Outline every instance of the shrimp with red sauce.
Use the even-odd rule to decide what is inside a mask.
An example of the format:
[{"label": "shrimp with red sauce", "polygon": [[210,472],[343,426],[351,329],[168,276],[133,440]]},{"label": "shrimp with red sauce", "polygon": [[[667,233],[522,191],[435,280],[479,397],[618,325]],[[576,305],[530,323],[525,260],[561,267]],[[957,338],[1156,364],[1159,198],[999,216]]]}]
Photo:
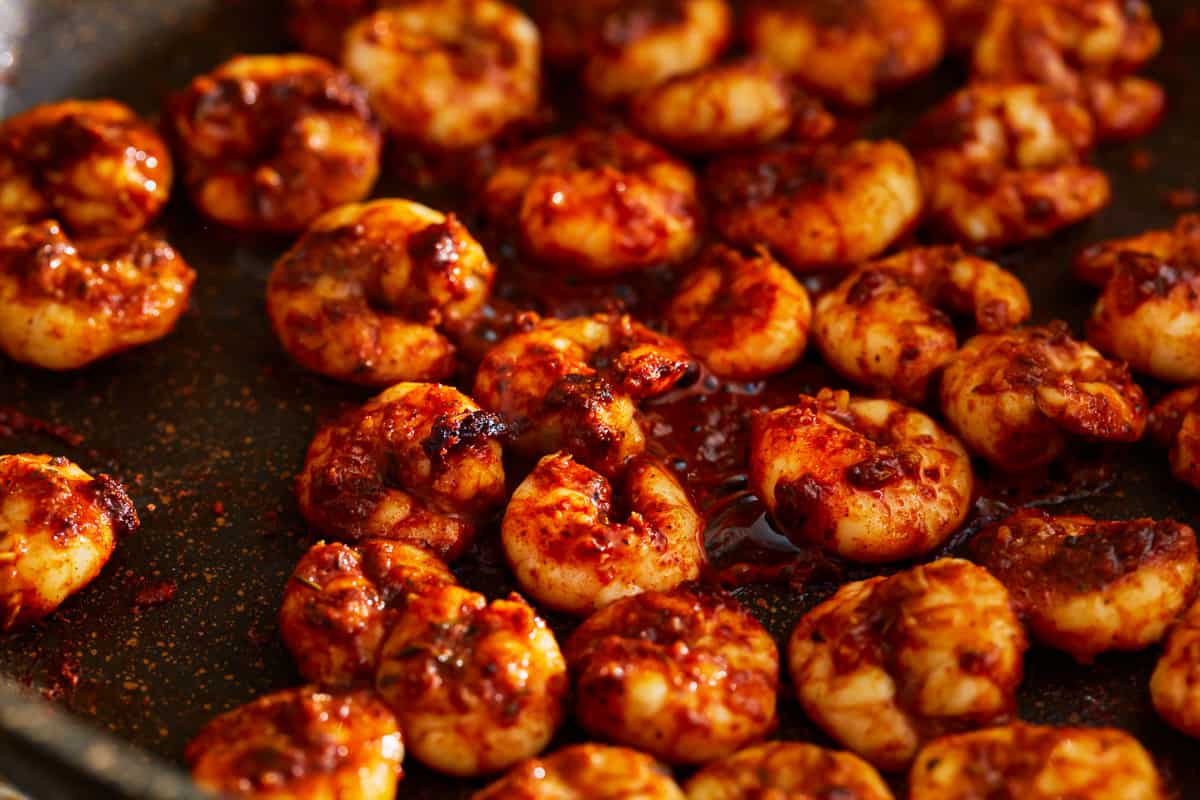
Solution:
[{"label": "shrimp with red sauce", "polygon": [[953,53],[971,53],[991,16],[996,0],[933,0],[933,4],[942,16],[946,37],[946,48]]},{"label": "shrimp with red sauce", "polygon": [[1151,698],[1155,709],[1163,720],[1176,729],[1195,738],[1200,738],[1200,602],[1196,602],[1183,616],[1171,631],[1162,655],[1157,663],[1150,682]]},{"label": "shrimp with red sauce", "polygon": [[807,743],[777,741],[753,746],[708,765],[695,774],[685,786],[688,800],[807,800],[811,798],[838,800],[894,800],[891,792],[875,768],[852,753],[830,750]]},{"label": "shrimp with red sauce", "polygon": [[471,800],[685,800],[685,796],[668,771],[649,756],[632,749],[594,744],[568,746],[542,758],[531,759],[516,766],[505,776],[472,796]]},{"label": "shrimp with red sauce", "polygon": [[1150,414],[1148,429],[1150,437],[1161,447],[1169,449],[1169,461],[1172,474],[1179,480],[1200,490],[1200,386],[1192,386],[1169,393],[1154,406]]},{"label": "shrimp with red sauce", "polygon": [[339,61],[343,51],[346,32],[354,23],[394,0],[287,0],[287,14],[286,27],[288,35],[305,51],[334,62]]}]

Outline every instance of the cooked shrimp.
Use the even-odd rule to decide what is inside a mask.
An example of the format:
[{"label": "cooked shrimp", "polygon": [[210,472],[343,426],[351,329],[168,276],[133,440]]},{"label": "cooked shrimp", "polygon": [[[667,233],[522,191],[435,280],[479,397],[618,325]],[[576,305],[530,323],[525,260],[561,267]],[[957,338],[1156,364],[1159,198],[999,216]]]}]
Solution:
[{"label": "cooked shrimp", "polygon": [[0,350],[16,361],[54,370],[71,370],[166,336],[187,308],[195,274],[166,242],[141,233],[123,239],[107,238],[73,242],[54,221],[15,226],[0,232]]},{"label": "cooked shrimp", "polygon": [[604,476],[575,461],[568,453],[547,455],[512,495],[500,533],[506,554],[522,589],[543,606],[583,616],[620,598],[651,590],[667,590],[698,578],[706,557],[703,542],[704,521],[694,507],[688,493],[665,465],[646,457],[631,461],[625,474],[620,507],[629,511],[623,523],[615,518],[612,486]]},{"label": "cooked shrimp", "polygon": [[666,392],[692,370],[692,361],[680,343],[654,332],[625,315],[601,314],[565,320],[525,317],[526,329],[500,342],[486,354],[478,370],[473,395],[486,408],[508,419],[518,434],[513,446],[527,455],[541,455],[563,450],[606,475],[617,475],[628,461],[645,450],[645,436],[637,411],[637,402]]},{"label": "cooked shrimp", "polygon": [[394,716],[371,692],[327,693],[313,687],[301,687],[265,696],[228,712],[211,721],[187,747],[186,757],[197,785],[222,796],[258,800],[394,800],[405,747]]},{"label": "cooked shrimp", "polygon": [[704,589],[678,588],[670,592],[647,592],[617,601],[594,613],[576,631],[564,648],[575,682],[578,721],[589,734],[636,748],[671,763],[696,764],[722,757],[765,737],[776,725],[776,698],[779,662],[775,644],[764,628],[726,593]]},{"label": "cooked shrimp", "polygon": [[1132,736],[1117,729],[1049,727],[1018,724],[940,738],[922,749],[910,774],[910,800],[967,800],[971,798],[1021,798],[1025,800],[1063,800],[1070,797],[1091,800],[1166,800],[1167,792],[1150,756]]},{"label": "cooked shrimp", "polygon": [[135,509],[120,482],[104,474],[95,479],[65,458],[42,455],[0,455],[0,615],[0,630],[6,631],[42,619],[95,578],[111,557],[118,537],[135,531],[140,523]]},{"label": "cooked shrimp", "polygon": [[688,800],[844,800],[893,800],[892,794],[875,768],[852,754],[796,742],[772,742],[748,748],[705,767],[686,784]]},{"label": "cooked shrimp", "polygon": [[1200,490],[1200,385],[1173,391],[1158,402],[1151,411],[1148,428],[1149,434],[1160,447],[1169,448],[1169,458],[1172,474],[1181,481]]},{"label": "cooked shrimp", "polygon": [[385,8],[356,23],[346,35],[343,63],[351,76],[368,91],[372,105],[388,132],[428,150],[452,150],[485,144],[512,123],[533,115],[540,97],[540,42],[537,28],[520,10],[497,0],[407,0],[393,8]]},{"label": "cooked shrimp", "polygon": [[666,311],[666,320],[673,333],[718,376],[738,380],[758,379],[787,370],[799,361],[806,349],[812,309],[807,291],[801,283],[761,247],[751,256],[721,245],[710,247],[700,258],[697,267],[680,284]]},{"label": "cooked shrimp", "polygon": [[516,595],[489,603],[482,595],[447,583],[411,597],[384,644],[375,687],[398,715],[410,753],[429,767],[456,776],[475,776],[500,771],[543,751],[563,719],[568,680],[563,657],[552,632],[534,610]]},{"label": "cooked shrimp", "polygon": [[696,179],[687,165],[655,146],[628,133],[582,129],[570,135],[547,137],[524,147],[504,159],[483,190],[483,206],[497,224],[516,226],[525,252],[538,261],[597,278],[684,259],[695,249],[699,231]]},{"label": "cooked shrimp", "polygon": [[154,129],[124,105],[110,100],[87,101],[71,100],[36,107],[0,123],[0,229],[54,219],[76,236],[128,235],[143,229],[155,218],[167,199],[172,181],[172,161],[166,144]]},{"label": "cooked shrimp", "polygon": [[471,800],[685,800],[683,793],[667,771],[649,756],[631,749],[593,744],[585,744],[566,747],[542,759],[531,759],[517,766],[504,777],[473,795]]},{"label": "cooked shrimp", "polygon": [[438,381],[450,377],[457,367],[456,348],[447,334],[457,331],[487,301],[496,271],[480,244],[453,215],[445,215],[411,201],[390,199],[343,206],[319,217],[297,244],[276,263],[267,287],[267,308],[277,335],[286,350],[300,365],[326,376],[363,385],[385,387],[401,381]]},{"label": "cooked shrimp", "polygon": [[858,141],[847,144],[794,144],[752,153],[727,156],[712,163],[705,174],[705,184],[713,204],[712,221],[717,233],[731,242],[748,248],[764,244],[796,270],[818,270],[866,260],[882,252],[916,224],[923,202],[914,161],[903,147],[891,141]]},{"label": "cooked shrimp", "polygon": [[973,245],[1009,245],[1042,238],[1092,215],[1109,203],[1111,190],[1105,173],[1083,162],[1093,142],[1093,128],[1087,109],[1051,88],[1030,84],[971,86],[956,93],[919,120],[911,138],[925,193],[930,222],[948,236]]},{"label": "cooked shrimp", "polygon": [[500,439],[505,433],[504,423],[453,388],[435,384],[399,383],[358,409],[352,409],[320,430],[310,445],[303,470],[295,483],[301,512],[317,533],[351,541],[367,538],[393,539],[424,546],[446,561],[459,556],[471,541],[479,524],[504,503],[506,491]]},{"label": "cooked shrimp", "polygon": [[1175,728],[1190,736],[1200,738],[1200,602],[1196,602],[1175,626],[1167,640],[1165,650],[1158,662],[1151,678],[1150,688],[1153,705],[1162,719]]},{"label": "cooked shrimp", "polygon": [[1016,686],[1021,682],[1026,639],[1005,587],[983,569],[963,560],[945,559],[888,576],[843,585],[833,597],[804,616],[792,634],[789,651],[790,672],[800,700],[808,716],[835,739],[880,768],[893,771],[906,768],[923,744],[946,732],[1003,723],[1014,716]]},{"label": "cooked shrimp", "polygon": [[1158,641],[1196,595],[1198,566],[1196,539],[1191,527],[1174,521],[1137,520],[1102,522],[1083,516],[1053,516],[1034,509],[1024,509],[977,534],[971,542],[971,556],[1006,585],[1034,637],[1046,645],[1066,651],[1085,663],[1098,654],[1112,650],[1140,650]]},{"label": "cooked shrimp", "polygon": [[1147,403],[1144,393],[1132,380],[1127,365],[1105,359],[1094,348],[1071,337],[1067,324],[1055,321],[1049,325],[977,336],[968,341],[948,364],[942,376],[941,403],[946,420],[971,450],[1004,471],[1019,472],[1052,462],[1064,451],[1069,434],[1102,441],[1133,442],[1141,438],[1147,424]]},{"label": "cooked shrimp", "polygon": [[846,105],[862,107],[871,105],[880,93],[911,82],[933,70],[944,53],[944,33],[941,18],[928,0],[760,0],[749,7],[743,27],[751,50],[766,57],[820,95]]},{"label": "cooked shrimp", "polygon": [[388,0],[287,0],[288,13],[286,26],[289,36],[306,51],[331,61],[339,61],[342,55],[346,31],[357,21],[373,12]]},{"label": "cooked shrimp", "polygon": [[425,549],[399,541],[368,539],[357,545],[318,542],[301,558],[285,588],[279,618],[280,636],[296,660],[301,674],[308,680],[326,687],[348,687],[373,682],[381,643],[410,595],[425,593],[435,587],[456,582],[448,567]]},{"label": "cooked shrimp", "polygon": [[751,427],[750,484],[785,531],[854,561],[883,562],[915,557],[928,553],[948,538],[964,520],[972,502],[973,478],[969,457],[961,444],[925,415],[889,400],[852,398],[848,393],[825,389],[817,397],[801,396],[797,404],[754,416]]},{"label": "cooked shrimp", "polygon": [[1031,302],[1019,279],[993,262],[969,255],[957,247],[930,247],[910,250],[863,266],[818,300],[813,328],[814,339],[827,363],[849,380],[880,396],[893,396],[913,405],[924,403],[931,378],[950,360],[957,349],[957,336],[951,321],[942,311],[973,316],[979,332],[998,332],[1025,322],[1031,314]]},{"label": "cooked shrimp", "polygon": [[952,51],[962,53],[972,52],[988,20],[995,5],[995,0],[933,0],[934,5],[942,16],[947,48]]},{"label": "cooked shrimp", "polygon": [[286,232],[300,231],[326,210],[362,199],[371,191],[379,169],[381,139],[363,91],[334,66],[316,57],[293,55],[240,56],[193,80],[189,88],[170,98],[165,115],[177,145],[186,181],[198,210],[219,223],[246,230]]}]

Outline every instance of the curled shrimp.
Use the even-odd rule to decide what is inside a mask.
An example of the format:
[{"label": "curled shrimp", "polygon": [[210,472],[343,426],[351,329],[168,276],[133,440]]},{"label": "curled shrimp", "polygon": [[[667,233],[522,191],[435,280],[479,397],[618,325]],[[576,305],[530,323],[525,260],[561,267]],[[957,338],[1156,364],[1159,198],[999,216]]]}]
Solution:
[{"label": "curled shrimp", "polygon": [[305,51],[334,62],[341,60],[346,32],[355,22],[373,12],[389,0],[287,0],[287,14],[286,27],[289,36]]},{"label": "curled shrimp", "polygon": [[199,78],[168,101],[165,116],[180,155],[184,180],[199,211],[221,224],[252,231],[296,232],[303,229],[322,213],[345,203],[358,201],[369,193],[378,175],[381,139],[363,91],[329,62],[311,56],[295,55],[238,56]]},{"label": "curled shrimp", "polygon": [[36,107],[0,123],[0,229],[54,219],[76,236],[130,235],[144,228],[156,217],[169,196],[173,170],[168,146],[153,128],[126,106],[111,100],[85,101],[71,100]]},{"label": "curled shrimp", "polygon": [[380,10],[354,24],[347,33],[342,63],[350,75],[369,92],[371,103],[388,132],[430,150],[452,150],[485,144],[512,123],[535,113],[540,97],[540,42],[537,27],[519,9],[497,0],[411,0]]},{"label": "curled shrimp", "polygon": [[1200,386],[1192,386],[1169,393],[1154,406],[1150,415],[1148,429],[1151,438],[1160,446],[1169,449],[1169,457],[1172,474],[1181,481],[1200,490]]},{"label": "curled shrimp", "polygon": [[1090,345],[1073,339],[1065,322],[1053,322],[1048,325],[977,336],[968,341],[948,364],[942,376],[941,404],[946,420],[971,450],[1004,471],[1017,472],[1048,464],[1061,454],[1070,435],[1101,441],[1132,442],[1141,438],[1147,423],[1147,402],[1143,391],[1133,382],[1127,365],[1107,360]]},{"label": "curled shrimp", "polygon": [[685,796],[668,771],[649,756],[632,749],[593,744],[567,746],[543,758],[529,760],[516,766],[504,777],[473,795],[471,800],[615,800],[685,800]]},{"label": "curled shrimp", "polygon": [[699,258],[696,268],[681,282],[666,311],[665,317],[671,331],[718,376],[738,380],[758,379],[787,370],[801,359],[806,348],[812,315],[812,306],[806,288],[762,247],[750,256],[719,244],[710,248]]},{"label": "curled shrimp", "polygon": [[720,758],[765,737],[776,725],[776,697],[779,665],[775,644],[764,628],[726,593],[681,587],[669,592],[647,592],[619,600],[597,611],[576,630],[564,649],[575,683],[577,720],[590,734],[644,751],[669,763],[696,764]]},{"label": "curled shrimp", "polygon": [[1084,162],[1093,141],[1093,126],[1086,108],[1054,89],[1034,84],[974,85],[956,93],[919,120],[911,138],[925,193],[931,225],[957,240],[976,245],[1008,245],[1042,238],[1093,215],[1110,201],[1111,191],[1106,174]]},{"label": "curled shrimp", "polygon": [[1150,682],[1151,697],[1154,707],[1162,719],[1176,729],[1192,737],[1200,738],[1200,602],[1196,602],[1183,616],[1171,631],[1162,655],[1157,663]]},{"label": "curled shrimp", "polygon": [[754,416],[751,426],[750,484],[785,531],[851,560],[866,562],[885,562],[920,556],[936,548],[958,528],[970,509],[974,482],[969,457],[961,444],[925,415],[889,400],[853,398],[847,393],[825,389],[817,397],[801,396],[797,404]]},{"label": "curled shrimp", "polygon": [[444,584],[411,597],[383,645],[375,687],[398,715],[410,753],[429,767],[451,775],[467,777],[497,772],[542,752],[563,720],[568,680],[563,657],[552,632],[534,610],[516,595],[489,603],[483,596],[455,585]]},{"label": "curled shrimp", "polygon": [[401,381],[438,381],[450,377],[457,367],[456,348],[449,336],[486,303],[496,270],[481,246],[457,219],[407,200],[391,199],[343,206],[319,217],[300,240],[275,265],[267,289],[267,308],[277,335],[287,352],[302,366],[326,376],[363,385],[385,387]]},{"label": "curled shrimp", "polygon": [[505,157],[483,190],[483,206],[495,223],[517,227],[524,250],[536,260],[596,278],[684,259],[694,250],[699,234],[697,183],[688,166],[654,145],[628,133],[581,129],[571,134],[540,139]]},{"label": "curled shrimp", "polygon": [[1140,650],[1158,641],[1197,593],[1197,543],[1191,527],[1174,521],[1137,520],[1102,522],[1083,516],[1053,516],[1034,509],[1025,509],[975,535],[970,545],[972,557],[1006,585],[1034,637],[1045,644],[1066,651],[1084,663],[1109,650]]},{"label": "curled shrimp", "polygon": [[777,2],[759,0],[750,5],[743,26],[750,49],[772,61],[818,94],[848,106],[869,107],[881,93],[911,82],[933,70],[943,57],[945,39],[941,18],[929,0],[833,0],[788,0]]},{"label": "curled shrimp", "polygon": [[940,738],[924,747],[912,768],[909,781],[911,800],[962,800],[969,797],[1009,797],[1027,800],[1059,800],[1070,796],[1090,800],[1166,800],[1167,792],[1150,756],[1133,737],[1117,729],[1055,727],[1015,724]]},{"label": "curled shrimp", "polygon": [[646,436],[638,416],[638,402],[665,393],[692,371],[692,362],[682,345],[641,325],[627,315],[601,314],[564,320],[525,317],[526,329],[507,338],[488,351],[477,372],[473,396],[486,408],[502,415],[518,433],[513,448],[528,455],[541,455],[563,450],[605,475],[617,475],[627,462],[645,450]]},{"label": "curled shrimp", "polygon": [[705,175],[705,184],[712,203],[712,222],[719,235],[735,244],[748,247],[765,245],[796,270],[814,270],[845,265],[875,257],[913,227],[922,208],[922,196],[913,159],[903,147],[891,141],[857,141],[846,144],[793,144],[751,153],[726,156],[711,163]]},{"label": "curled shrimp", "polygon": [[504,503],[506,492],[500,437],[506,432],[501,421],[453,388],[435,384],[400,383],[358,408],[351,410],[321,429],[310,445],[303,470],[295,483],[301,512],[317,533],[351,541],[367,538],[393,539],[424,546],[446,561],[459,556],[471,541],[479,524]]},{"label": "curled shrimp", "polygon": [[879,396],[893,396],[911,405],[924,403],[932,377],[951,359],[958,346],[955,328],[944,312],[973,316],[979,332],[998,332],[1025,322],[1031,314],[1031,302],[1019,278],[993,262],[966,254],[958,247],[917,248],[862,266],[818,300],[813,326],[814,339],[826,362],[846,378]]},{"label": "curled shrimp", "polygon": [[394,800],[405,747],[394,716],[370,691],[328,693],[314,687],[302,687],[270,694],[220,715],[209,723],[187,747],[186,754],[196,784],[223,797],[271,800]]},{"label": "curled shrimp", "polygon": [[99,573],[113,553],[118,537],[135,531],[139,524],[137,513],[122,484],[105,474],[94,478],[67,459],[45,455],[0,455],[0,630],[6,631],[37,621],[54,612],[68,597],[85,588]]},{"label": "curled shrimp", "polygon": [[892,794],[875,768],[853,754],[831,750],[805,743],[777,741],[753,746],[708,765],[693,776],[685,786],[689,800],[757,800],[771,798],[802,800],[809,798],[837,798],[841,800],[893,800]]},{"label": "curled shrimp", "polygon": [[1013,718],[1016,689],[1022,678],[1022,659],[1028,645],[1005,586],[979,566],[957,559],[943,559],[896,574],[843,585],[832,598],[803,616],[792,635],[789,648],[789,669],[806,714],[832,737],[878,767],[892,772],[907,768],[923,744],[949,731],[991,726]]}]

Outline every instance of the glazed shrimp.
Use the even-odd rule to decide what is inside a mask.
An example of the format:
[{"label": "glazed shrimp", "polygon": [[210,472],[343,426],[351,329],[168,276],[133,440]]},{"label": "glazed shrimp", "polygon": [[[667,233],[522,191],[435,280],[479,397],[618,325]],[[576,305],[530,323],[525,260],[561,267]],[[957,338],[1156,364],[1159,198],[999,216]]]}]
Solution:
[{"label": "glazed shrimp", "polygon": [[971,53],[988,21],[995,4],[995,0],[933,0],[934,5],[942,16],[947,49],[959,53]]},{"label": "glazed shrimp", "polygon": [[1197,543],[1192,528],[1178,522],[1143,519],[1103,523],[1085,516],[1053,516],[1034,509],[1025,509],[975,535],[970,545],[972,557],[1006,585],[1034,637],[1046,645],[1064,650],[1082,662],[1090,662],[1095,655],[1112,650],[1140,650],[1158,641],[1197,593]]},{"label": "glazed shrimp", "polygon": [[736,380],[759,379],[787,370],[801,359],[806,348],[812,316],[812,307],[806,288],[762,247],[750,256],[719,244],[710,248],[701,256],[695,269],[681,282],[666,311],[665,317],[671,331],[718,376]]},{"label": "glazed shrimp", "polygon": [[878,577],[842,586],[833,597],[804,616],[791,636],[788,665],[802,705],[808,716],[835,739],[875,765],[890,772],[907,768],[923,744],[948,731],[1001,724],[1014,716],[1016,689],[1022,678],[1022,660],[1028,644],[1005,587],[983,569],[963,560],[944,559],[887,577]]},{"label": "glazed shrimp", "polygon": [[169,196],[173,171],[169,149],[157,132],[126,106],[111,100],[86,101],[70,100],[36,107],[0,123],[0,229],[54,219],[76,236],[130,235],[144,228],[156,217]]},{"label": "glazed shrimp", "polygon": [[1200,738],[1200,602],[1196,602],[1172,630],[1151,678],[1150,689],[1153,704],[1160,717],[1171,726],[1192,737]]},{"label": "glazed shrimp", "polygon": [[287,0],[288,11],[286,25],[289,36],[305,51],[334,62],[341,60],[346,32],[355,22],[372,13],[389,0]]},{"label": "glazed shrimp", "polygon": [[750,485],[785,531],[846,558],[869,563],[893,561],[925,555],[947,539],[965,519],[972,501],[973,479],[969,457],[961,444],[925,415],[889,400],[851,398],[849,394],[825,389],[817,397],[801,396],[797,404],[754,416],[751,425]]},{"label": "glazed shrimp", "polygon": [[96,577],[112,555],[118,537],[134,532],[139,525],[138,515],[122,484],[105,474],[94,478],[65,458],[42,455],[0,455],[0,630],[7,632],[19,626],[35,622],[54,612],[68,597],[81,590]]},{"label": "glazed shrimp", "polygon": [[529,760],[515,767],[504,777],[473,795],[471,800],[685,800],[684,795],[667,770],[650,757],[631,749],[593,744],[569,746],[543,758]]},{"label": "glazed shrimp", "polygon": [[859,107],[870,106],[880,93],[911,82],[933,70],[944,53],[944,33],[941,18],[928,0],[793,0],[774,2],[757,1],[749,7],[743,26],[750,49],[772,61],[815,92],[838,103]]},{"label": "glazed shrimp", "polygon": [[552,632],[534,610],[516,595],[490,603],[481,595],[453,585],[443,585],[411,597],[384,644],[376,682],[377,690],[398,715],[410,753],[429,767],[451,775],[469,777],[501,771],[544,750],[563,719],[568,680],[564,660]]},{"label": "glazed shrimp", "polygon": [[941,379],[941,406],[946,419],[971,450],[1004,471],[1019,472],[1050,463],[1062,453],[1070,435],[1101,441],[1132,442],[1141,438],[1147,424],[1147,403],[1144,393],[1132,380],[1127,365],[1105,359],[1093,347],[1072,338],[1066,323],[1054,322],[1048,325],[977,336],[968,341],[948,364]]},{"label": "glazed shrimp", "polygon": [[688,166],[654,145],[625,132],[606,133],[583,128],[571,134],[540,139],[505,157],[483,190],[483,206],[496,224],[516,226],[524,250],[537,261],[600,278],[686,258],[695,248],[699,233],[697,182]]},{"label": "glazed shrimp", "polygon": [[929,222],[946,235],[973,245],[1010,245],[1042,238],[1091,216],[1110,202],[1111,190],[1105,173],[1083,162],[1093,142],[1093,127],[1087,109],[1053,89],[1033,84],[972,86],[957,92],[918,121],[911,139],[927,201]]},{"label": "glazed shrimp", "polygon": [[187,307],[196,274],[166,242],[141,233],[123,239],[107,238],[73,242],[54,221],[17,226],[0,231],[0,350],[14,360],[52,370],[78,369],[106,357],[157,340],[169,334]]},{"label": "glazed shrimp", "polygon": [[228,712],[211,721],[187,747],[186,754],[195,781],[201,788],[227,797],[260,800],[393,800],[402,773],[404,742],[394,716],[371,692],[327,693],[313,687],[301,687],[265,696]]},{"label": "glazed shrimp", "polygon": [[680,343],[654,332],[625,315],[601,314],[565,320],[526,317],[526,329],[504,340],[489,351],[478,368],[473,395],[486,408],[508,419],[518,434],[513,447],[526,455],[541,455],[563,450],[605,475],[617,475],[628,461],[644,451],[646,442],[636,405],[643,400],[665,393],[692,371],[693,363]]},{"label": "glazed shrimp", "polygon": [[165,115],[183,167],[183,177],[200,212],[219,223],[251,231],[295,232],[303,229],[325,211],[368,195],[378,175],[381,139],[363,91],[333,65],[316,57],[293,55],[240,56],[193,80],[189,88],[174,95],[168,102]]},{"label": "glazed shrimp", "polygon": [[830,750],[806,743],[790,742],[772,742],[748,748],[711,764],[699,771],[685,786],[688,800],[764,800],[768,798],[803,800],[810,798],[826,798],[842,800],[893,800],[892,794],[875,768],[853,754]]},{"label": "glazed shrimp", "polygon": [[267,288],[267,307],[275,332],[287,352],[302,366],[335,379],[382,388],[401,381],[437,381],[451,377],[457,366],[455,346],[447,334],[457,331],[488,299],[496,270],[481,246],[452,214],[447,216],[409,200],[386,200],[342,206],[319,217],[295,246],[276,263]]},{"label": "glazed shrimp", "polygon": [[722,757],[765,737],[776,725],[776,696],[778,681],[778,656],[774,642],[760,624],[725,593],[703,589],[678,588],[670,592],[647,592],[617,601],[594,613],[578,628],[565,646],[566,657],[575,682],[576,716],[585,732],[644,751],[669,763],[696,764]]},{"label": "glazed shrimp", "polygon": [[847,144],[794,144],[752,153],[727,156],[712,162],[705,174],[705,185],[712,204],[712,222],[719,235],[737,245],[748,247],[765,245],[796,270],[806,271],[846,265],[877,256],[915,225],[923,204],[914,161],[905,149],[892,141],[858,141]]},{"label": "glazed shrimp", "polygon": [[577,462],[565,452],[546,456],[512,495],[500,532],[506,556],[522,589],[543,606],[583,616],[620,598],[651,590],[668,590],[699,577],[706,558],[703,541],[704,521],[694,507],[687,492],[665,465],[648,458],[635,459],[625,472],[621,507],[630,509],[623,523],[614,518],[613,486],[602,475]]},{"label": "glazed shrimp", "polygon": [[979,332],[998,332],[1025,322],[1031,314],[1031,302],[1019,279],[995,263],[966,254],[958,247],[917,248],[861,267],[818,301],[813,326],[814,339],[826,362],[847,379],[879,396],[892,396],[913,405],[924,403],[931,378],[950,360],[957,349],[957,337],[954,326],[944,312],[973,316]]},{"label": "glazed shrimp", "polygon": [[505,502],[506,492],[500,438],[506,433],[503,423],[453,388],[435,384],[399,383],[358,409],[352,409],[323,428],[310,445],[303,470],[296,480],[296,492],[302,514],[317,533],[351,541],[367,538],[393,539],[423,546],[447,561],[459,556],[473,538],[478,525]]},{"label": "glazed shrimp", "polygon": [[373,682],[381,643],[410,596],[423,594],[441,585],[457,582],[445,564],[423,548],[393,540],[369,539],[357,545],[318,542],[301,558],[285,588],[279,616],[280,634],[306,680],[328,687],[344,688]]},{"label": "glazed shrimp", "polygon": [[1179,480],[1200,490],[1200,385],[1173,391],[1158,402],[1151,411],[1148,428],[1149,434],[1158,445],[1169,449],[1169,457],[1172,474]]},{"label": "glazed shrimp", "polygon": [[392,8],[385,8],[356,23],[347,33],[343,61],[346,71],[369,92],[371,103],[387,131],[404,141],[431,150],[452,150],[485,144],[512,123],[535,113],[540,97],[540,38],[534,23],[516,8],[497,0],[409,0]]},{"label": "glazed shrimp", "polygon": [[910,800],[963,800],[967,798],[1006,797],[1028,800],[1057,800],[1070,797],[1091,800],[1166,800],[1167,792],[1148,752],[1128,733],[1117,729],[1052,727],[1018,724],[944,737],[924,747],[910,773]]}]

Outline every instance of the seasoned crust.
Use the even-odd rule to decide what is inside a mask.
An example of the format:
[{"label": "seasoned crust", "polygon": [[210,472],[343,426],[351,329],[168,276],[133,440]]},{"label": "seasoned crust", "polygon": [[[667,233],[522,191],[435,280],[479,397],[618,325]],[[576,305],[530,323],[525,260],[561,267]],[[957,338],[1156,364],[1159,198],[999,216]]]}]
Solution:
[{"label": "seasoned crust", "polygon": [[851,753],[831,750],[805,743],[777,741],[751,747],[708,765],[693,776],[685,786],[689,800],[819,800],[893,800],[892,794],[875,768]]},{"label": "seasoned crust", "polygon": [[669,771],[648,756],[635,750],[596,744],[583,744],[566,747],[542,758],[531,759],[516,766],[507,775],[472,796],[472,800],[684,800],[684,794],[671,778]]}]

